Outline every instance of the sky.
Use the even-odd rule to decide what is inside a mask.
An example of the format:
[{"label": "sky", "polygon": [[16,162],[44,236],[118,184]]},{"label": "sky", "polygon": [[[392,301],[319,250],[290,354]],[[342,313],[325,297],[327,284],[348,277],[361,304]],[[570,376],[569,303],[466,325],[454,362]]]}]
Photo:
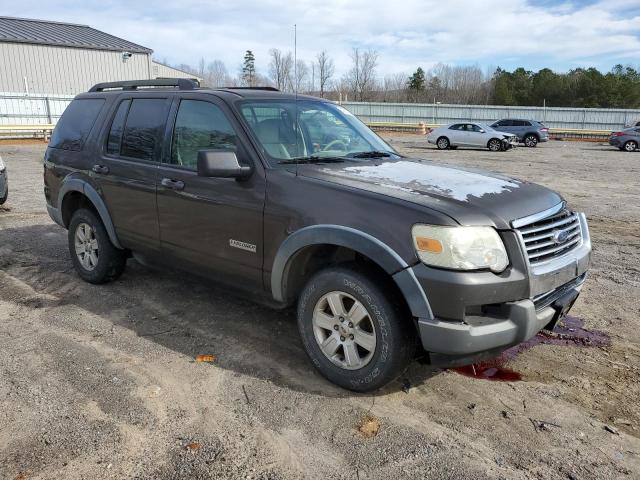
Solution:
[{"label": "sky", "polygon": [[324,48],[334,60],[338,75],[349,69],[351,48],[373,49],[379,52],[378,74],[411,73],[419,66],[427,69],[437,63],[511,69],[522,66],[532,70],[548,67],[558,71],[594,66],[606,72],[618,63],[640,67],[640,0],[555,1],[551,0],[351,0],[300,0],[278,1],[271,0],[223,1],[186,0],[176,1],[102,0],[64,1],[0,0],[0,15],[43,19],[85,24],[153,49],[155,58],[173,64],[197,64],[202,57],[207,61],[223,60],[232,76],[238,72],[245,50],[250,49],[255,53],[257,70],[267,74],[269,48],[293,50],[293,24],[297,25],[298,58],[310,61]]}]

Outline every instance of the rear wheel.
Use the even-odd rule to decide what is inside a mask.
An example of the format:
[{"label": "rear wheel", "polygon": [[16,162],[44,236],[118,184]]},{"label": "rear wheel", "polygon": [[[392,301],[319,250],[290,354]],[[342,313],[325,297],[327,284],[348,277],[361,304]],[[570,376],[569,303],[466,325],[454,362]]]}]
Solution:
[{"label": "rear wheel", "polygon": [[496,138],[489,140],[488,145],[487,145],[490,151],[496,152],[501,150],[502,148],[502,144],[501,140],[500,140]]},{"label": "rear wheel", "polygon": [[536,147],[538,142],[538,138],[535,135],[531,134],[527,134],[524,139],[524,143],[526,147]]},{"label": "rear wheel", "polygon": [[413,358],[416,347],[416,336],[407,313],[388,296],[387,279],[347,267],[333,267],[321,271],[311,278],[302,291],[298,305],[298,325],[306,352],[319,372],[333,383],[350,390],[363,392],[377,389],[389,383],[404,371]]},{"label": "rear wheel", "polygon": [[105,283],[117,279],[124,271],[126,264],[126,252],[115,247],[110,240],[102,222],[93,211],[86,209],[78,209],[73,215],[69,224],[68,237],[69,251],[75,268],[80,277],[87,282],[96,284]]},{"label": "rear wheel", "polygon": [[4,204],[7,201],[8,197],[8,188],[7,190],[4,195],[5,196],[0,197],[0,205]]},{"label": "rear wheel", "polygon": [[636,141],[630,140],[625,143],[623,147],[625,151],[630,152],[635,151],[638,147],[638,145]]},{"label": "rear wheel", "polygon": [[437,148],[442,150],[446,149],[450,147],[450,142],[448,138],[446,137],[439,137],[436,143],[437,147]]}]

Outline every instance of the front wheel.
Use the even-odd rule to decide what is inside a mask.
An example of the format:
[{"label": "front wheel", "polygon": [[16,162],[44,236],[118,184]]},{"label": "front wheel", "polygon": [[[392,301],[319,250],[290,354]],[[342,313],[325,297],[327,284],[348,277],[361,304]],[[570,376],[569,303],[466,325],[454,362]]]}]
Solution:
[{"label": "front wheel", "polygon": [[625,151],[629,152],[633,152],[634,151],[638,148],[638,144],[635,141],[631,140],[625,143],[623,147]]},{"label": "front wheel", "polygon": [[529,134],[531,135],[527,135],[524,139],[524,143],[526,147],[530,147],[530,148],[538,146],[537,145],[538,141],[537,136]]},{"label": "front wheel", "polygon": [[312,277],[304,287],[299,299],[297,315],[298,325],[306,352],[319,372],[333,383],[350,390],[362,392],[375,390],[389,383],[404,371],[413,358],[416,347],[416,336],[407,313],[387,294],[389,290],[386,278],[347,267],[332,267],[321,271]]},{"label": "front wheel", "polygon": [[436,143],[438,149],[444,150],[450,147],[450,142],[448,138],[444,137],[439,137]]},{"label": "front wheel", "polygon": [[110,240],[102,222],[93,211],[86,209],[79,209],[73,215],[69,224],[68,237],[69,251],[75,268],[80,277],[87,282],[96,284],[105,283],[117,279],[124,271],[126,264],[126,252],[115,247]]},{"label": "front wheel", "polygon": [[502,144],[501,140],[497,139],[494,138],[489,141],[487,147],[488,145],[489,150],[495,152],[502,150]]}]

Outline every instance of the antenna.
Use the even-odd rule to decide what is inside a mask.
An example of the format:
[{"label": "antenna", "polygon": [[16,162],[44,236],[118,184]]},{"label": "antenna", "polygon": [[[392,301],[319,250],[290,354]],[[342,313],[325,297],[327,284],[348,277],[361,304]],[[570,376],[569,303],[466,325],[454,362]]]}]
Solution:
[{"label": "antenna", "polygon": [[[294,24],[294,102],[295,108],[294,133],[296,140],[296,156],[300,156],[299,122],[298,107],[298,87],[297,64],[297,24]],[[296,177],[298,174],[298,162],[295,165]]]}]

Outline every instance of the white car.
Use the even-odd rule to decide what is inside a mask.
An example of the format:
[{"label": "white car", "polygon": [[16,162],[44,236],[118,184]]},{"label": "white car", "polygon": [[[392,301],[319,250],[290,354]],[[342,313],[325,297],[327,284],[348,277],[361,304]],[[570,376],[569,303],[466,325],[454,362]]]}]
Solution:
[{"label": "white car", "polygon": [[437,128],[433,130],[426,136],[429,143],[434,144],[440,149],[456,148],[460,146],[487,148],[492,151],[499,151],[509,149],[517,145],[517,136],[514,134],[498,131],[487,125],[476,123],[456,123],[446,126]]}]

